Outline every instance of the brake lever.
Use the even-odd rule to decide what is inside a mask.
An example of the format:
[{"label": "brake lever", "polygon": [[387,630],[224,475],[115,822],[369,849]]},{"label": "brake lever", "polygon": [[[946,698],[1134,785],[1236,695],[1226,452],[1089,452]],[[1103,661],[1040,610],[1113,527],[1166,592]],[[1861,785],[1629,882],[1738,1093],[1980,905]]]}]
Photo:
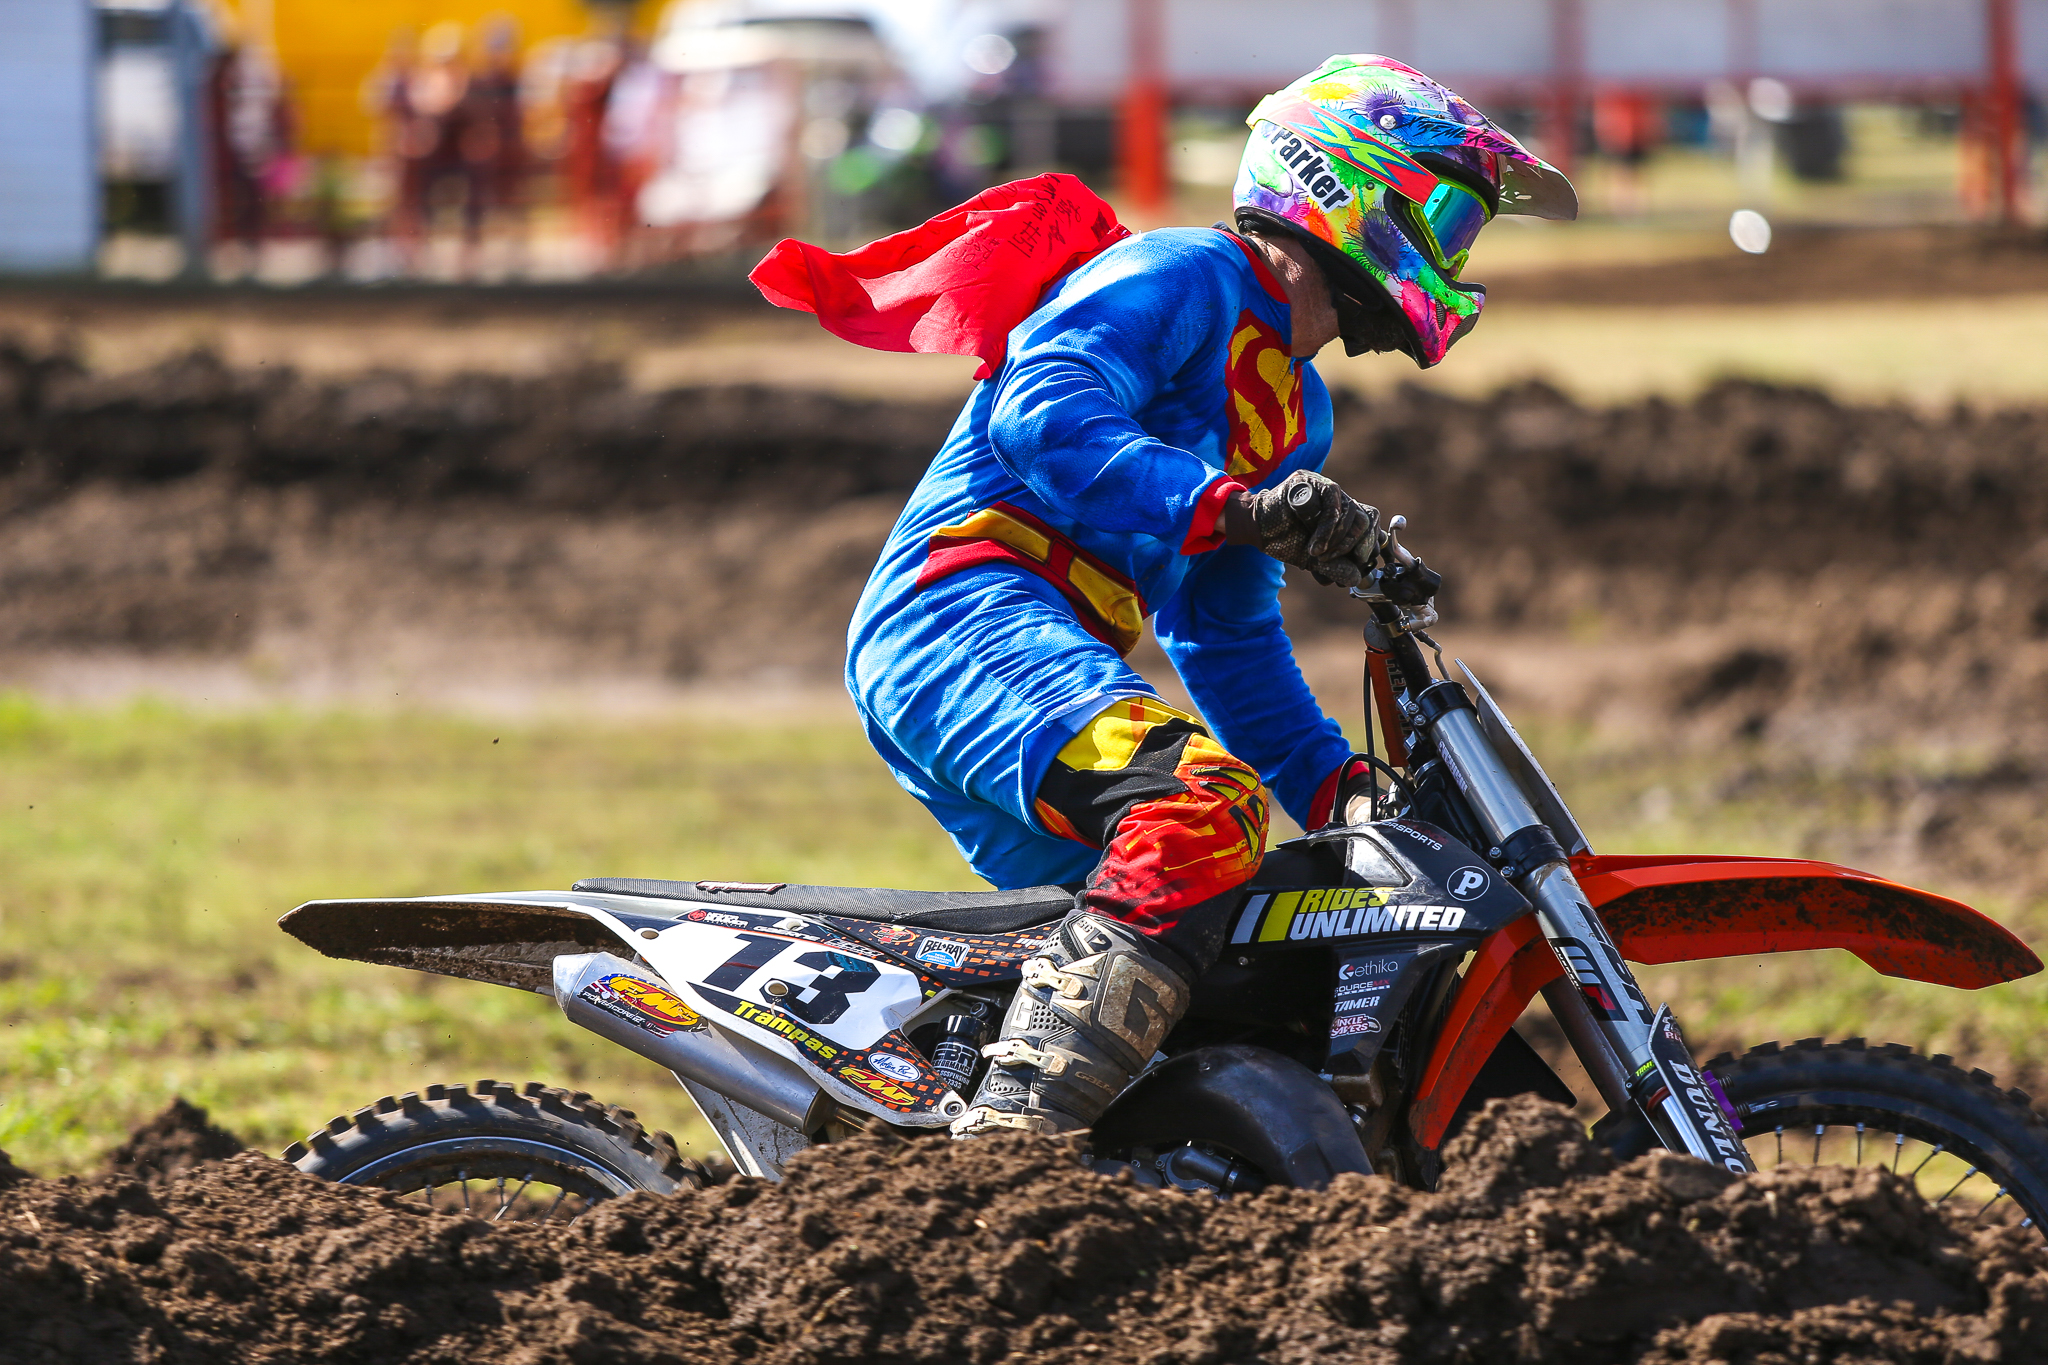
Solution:
[{"label": "brake lever", "polygon": [[1423,630],[1439,621],[1433,598],[1442,585],[1442,576],[1429,568],[1424,561],[1400,543],[1397,534],[1407,526],[1406,516],[1398,515],[1389,520],[1381,557],[1386,563],[1366,574],[1366,583],[1348,590],[1352,597],[1369,601],[1388,601],[1397,607],[1399,618],[1397,628],[1404,632]]},{"label": "brake lever", "polygon": [[1408,523],[1405,515],[1394,515],[1387,524],[1387,537],[1384,552],[1398,564],[1408,566],[1417,562],[1416,557],[1398,542],[1398,533],[1406,528]]}]

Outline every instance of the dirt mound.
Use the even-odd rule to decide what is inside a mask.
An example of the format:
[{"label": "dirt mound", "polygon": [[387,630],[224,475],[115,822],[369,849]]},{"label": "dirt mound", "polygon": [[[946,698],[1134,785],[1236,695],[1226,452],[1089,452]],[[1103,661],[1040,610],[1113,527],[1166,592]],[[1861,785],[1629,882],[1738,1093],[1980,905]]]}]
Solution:
[{"label": "dirt mound", "polygon": [[[741,680],[780,670],[835,672],[847,616],[882,538],[953,417],[950,408],[731,387],[638,393],[607,369],[427,382],[388,372],[318,383],[284,372],[234,373],[204,354],[114,378],[15,347],[0,357],[0,654],[107,648],[264,660],[264,668],[399,656],[406,642],[501,645],[489,667]],[[1970,718],[2002,747],[2048,754],[2048,490],[2037,473],[2048,444],[2048,409],[1927,414],[1840,404],[1817,392],[1729,382],[1684,405],[1655,400],[1591,410],[1537,384],[1470,401],[1412,390],[1375,403],[1341,395],[1332,473],[1412,523],[1411,538],[1447,576],[1447,624],[1556,633],[1568,627],[1661,636],[1694,624],[1741,623],[1744,639],[1661,684],[1670,713],[1754,734],[1787,707],[1843,716],[1866,704],[1880,729],[1904,713]],[[1341,598],[1297,589],[1288,604],[1298,630],[1356,627]]]},{"label": "dirt mound", "polygon": [[2048,1257],[2032,1231],[1968,1231],[1933,1212],[1905,1183],[1876,1168],[1794,1170],[1741,1180],[1663,1153],[1616,1168],[1557,1107],[1528,1099],[1494,1102],[1451,1147],[1444,1188],[1433,1196],[1350,1176],[1322,1195],[1286,1190],[1220,1203],[1100,1178],[1079,1168],[1068,1149],[1031,1139],[859,1139],[801,1156],[781,1186],[746,1180],[674,1197],[632,1196],[567,1227],[510,1226],[425,1212],[390,1194],[322,1184],[250,1152],[153,1186],[118,1176],[20,1184],[0,1197],[0,1308],[11,1325],[0,1358],[11,1362],[204,1361],[827,1362],[1286,1362],[1328,1358],[1412,1362],[1992,1361],[2048,1352]]},{"label": "dirt mound", "polygon": [[105,1158],[102,1166],[110,1175],[123,1175],[157,1184],[206,1162],[222,1160],[243,1152],[245,1145],[231,1133],[211,1123],[206,1110],[178,1097],[161,1113],[140,1128]]}]

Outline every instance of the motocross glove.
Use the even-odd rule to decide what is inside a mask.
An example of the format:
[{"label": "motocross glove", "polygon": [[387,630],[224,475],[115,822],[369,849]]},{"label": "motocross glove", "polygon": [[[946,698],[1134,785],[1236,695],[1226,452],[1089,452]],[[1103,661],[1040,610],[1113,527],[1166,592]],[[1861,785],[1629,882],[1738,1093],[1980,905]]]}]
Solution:
[{"label": "motocross glove", "polygon": [[1269,556],[1310,571],[1319,582],[1353,588],[1361,582],[1364,572],[1385,541],[1377,508],[1353,500],[1337,483],[1318,473],[1298,470],[1276,487],[1245,495],[1259,547]]}]

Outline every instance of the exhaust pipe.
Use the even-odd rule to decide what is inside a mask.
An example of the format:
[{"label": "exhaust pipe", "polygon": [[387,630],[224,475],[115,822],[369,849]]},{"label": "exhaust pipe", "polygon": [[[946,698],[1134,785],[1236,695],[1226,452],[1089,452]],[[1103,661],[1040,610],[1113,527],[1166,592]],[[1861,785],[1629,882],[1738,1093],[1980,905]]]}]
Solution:
[{"label": "exhaust pipe", "polygon": [[834,1102],[796,1064],[743,1037],[726,1032],[707,1021],[649,971],[607,952],[555,957],[553,965],[554,997],[568,1020],[804,1135],[812,1135],[837,1111]]}]

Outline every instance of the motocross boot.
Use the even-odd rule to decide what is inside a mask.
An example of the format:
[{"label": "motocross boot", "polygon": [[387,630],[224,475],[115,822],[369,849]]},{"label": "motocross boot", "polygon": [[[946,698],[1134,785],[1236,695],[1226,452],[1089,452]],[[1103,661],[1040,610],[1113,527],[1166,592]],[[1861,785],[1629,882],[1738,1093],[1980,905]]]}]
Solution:
[{"label": "motocross boot", "polygon": [[982,1050],[992,1064],[968,1110],[950,1126],[955,1138],[1011,1129],[1054,1135],[1090,1126],[1148,1062],[1187,1008],[1194,967],[1179,954],[1118,921],[1078,910],[1068,916],[1040,954],[1022,963],[1022,982],[1004,1019],[997,1041]]}]

